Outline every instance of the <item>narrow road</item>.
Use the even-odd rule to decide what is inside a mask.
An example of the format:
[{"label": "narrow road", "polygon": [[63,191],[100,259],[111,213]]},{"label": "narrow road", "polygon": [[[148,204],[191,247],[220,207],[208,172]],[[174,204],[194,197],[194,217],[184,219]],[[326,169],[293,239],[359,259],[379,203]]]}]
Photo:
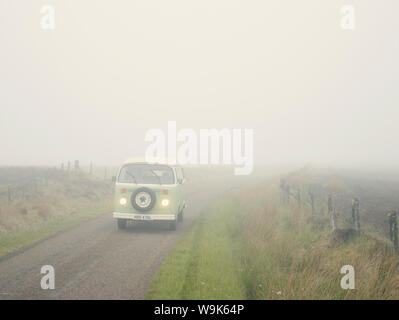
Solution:
[{"label": "narrow road", "polygon": [[[240,184],[237,180],[218,179],[219,183],[205,184],[201,186],[189,186],[187,199],[188,207],[185,212],[184,221],[178,225],[177,231],[168,231],[165,225],[144,224],[130,226],[127,230],[118,231],[111,213],[99,216],[49,238],[18,254],[0,259],[0,299],[140,299],[144,298],[152,279],[161,263],[182,235],[188,228],[199,214],[212,200],[235,185]],[[40,282],[42,275],[40,271],[43,265],[52,265],[55,270],[55,290],[41,290]]]}]

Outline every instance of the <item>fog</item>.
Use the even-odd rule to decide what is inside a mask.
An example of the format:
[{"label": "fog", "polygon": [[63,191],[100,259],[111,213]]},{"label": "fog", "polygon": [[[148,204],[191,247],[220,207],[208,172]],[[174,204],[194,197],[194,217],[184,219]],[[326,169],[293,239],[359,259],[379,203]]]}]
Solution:
[{"label": "fog", "polygon": [[[287,1],[189,0],[144,0],[130,1],[90,0],[46,1],[0,0],[0,165],[56,165],[69,160],[79,159],[81,163],[118,164],[126,158],[143,155],[149,143],[145,141],[146,131],[153,128],[167,129],[167,121],[176,121],[178,128],[254,129],[254,164],[284,163],[312,163],[345,166],[368,166],[395,167],[399,161],[398,134],[399,70],[398,1],[352,0],[356,12],[356,29],[342,31],[340,9],[347,1],[328,0]],[[45,4],[55,5],[55,30],[42,30],[40,9]]]}]

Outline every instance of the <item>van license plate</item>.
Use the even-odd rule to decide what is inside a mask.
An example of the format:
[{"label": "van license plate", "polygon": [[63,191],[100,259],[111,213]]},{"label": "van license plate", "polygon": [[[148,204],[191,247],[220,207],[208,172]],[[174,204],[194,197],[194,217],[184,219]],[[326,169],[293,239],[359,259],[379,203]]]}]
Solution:
[{"label": "van license plate", "polygon": [[134,215],[133,218],[135,220],[152,220],[151,216],[145,215]]}]

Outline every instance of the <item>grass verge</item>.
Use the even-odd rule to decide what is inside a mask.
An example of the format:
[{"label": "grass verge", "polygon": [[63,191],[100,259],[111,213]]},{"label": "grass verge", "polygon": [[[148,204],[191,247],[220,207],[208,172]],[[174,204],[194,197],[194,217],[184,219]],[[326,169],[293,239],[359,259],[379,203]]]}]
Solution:
[{"label": "grass verge", "polygon": [[195,225],[182,239],[164,263],[155,277],[146,298],[151,299],[245,299],[245,291],[241,278],[240,261],[239,255],[241,242],[237,234],[239,224],[235,198],[226,197],[213,203],[207,210],[202,213]]},{"label": "grass verge", "polygon": [[80,223],[103,213],[110,212],[112,208],[111,204],[107,203],[94,208],[88,208],[67,216],[58,216],[36,225],[30,229],[4,235],[0,237],[0,257],[4,256],[19,249],[26,247],[46,238]]},{"label": "grass verge", "polygon": [[[216,201],[204,211],[193,227],[181,240],[176,247],[163,263],[154,279],[146,299],[334,299],[399,299],[399,256],[393,252],[392,247],[388,242],[365,233],[344,241],[338,241],[331,231],[329,219],[325,216],[313,216],[305,209],[300,210],[294,205],[280,206],[278,190],[279,180],[269,182],[228,195]],[[355,290],[345,290],[341,289],[341,268],[347,264],[355,268]]]}]

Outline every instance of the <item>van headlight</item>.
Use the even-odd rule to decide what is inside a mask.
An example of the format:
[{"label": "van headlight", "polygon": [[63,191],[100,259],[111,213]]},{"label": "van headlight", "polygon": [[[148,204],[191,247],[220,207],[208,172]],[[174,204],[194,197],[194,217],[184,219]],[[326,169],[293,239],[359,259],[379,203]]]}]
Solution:
[{"label": "van headlight", "polygon": [[126,205],[128,201],[126,197],[121,197],[119,201],[120,205],[125,206]]},{"label": "van headlight", "polygon": [[164,207],[170,206],[169,205],[170,203],[169,199],[164,199],[161,201],[161,205]]}]

